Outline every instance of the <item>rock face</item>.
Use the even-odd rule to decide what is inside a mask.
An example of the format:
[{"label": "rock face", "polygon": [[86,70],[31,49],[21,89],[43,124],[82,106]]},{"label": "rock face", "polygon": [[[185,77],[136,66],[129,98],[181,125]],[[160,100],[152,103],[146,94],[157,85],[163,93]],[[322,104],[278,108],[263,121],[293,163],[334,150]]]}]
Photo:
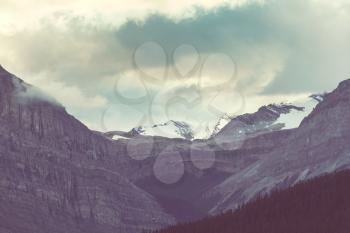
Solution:
[{"label": "rock face", "polygon": [[[202,196],[203,199],[209,199],[213,197],[220,199],[214,207],[209,212],[213,214],[237,207],[239,205],[250,200],[259,194],[271,191],[276,188],[284,188],[306,179],[307,179],[331,172],[350,168],[350,119],[350,80],[346,80],[340,84],[336,90],[331,93],[324,96],[324,100],[317,105],[310,115],[303,120],[299,128],[285,131],[279,131],[259,136],[245,141],[243,146],[238,151],[247,148],[260,148],[256,150],[252,150],[242,158],[235,159],[234,163],[243,163],[240,161],[247,160],[251,161],[236,170],[232,170],[232,175]],[[234,160],[233,156],[226,161]],[[235,154],[235,151],[230,151],[231,155]]]},{"label": "rock face", "polygon": [[41,92],[23,82],[0,67],[0,220],[0,232],[19,233],[36,232],[69,233],[108,232],[119,232],[126,233],[139,232],[143,229],[152,229],[173,223],[174,219],[163,211],[160,206],[151,195],[137,187],[124,176],[125,172],[122,168],[128,160],[122,153],[123,146],[97,133],[92,132],[86,127],[67,113],[64,108]]}]

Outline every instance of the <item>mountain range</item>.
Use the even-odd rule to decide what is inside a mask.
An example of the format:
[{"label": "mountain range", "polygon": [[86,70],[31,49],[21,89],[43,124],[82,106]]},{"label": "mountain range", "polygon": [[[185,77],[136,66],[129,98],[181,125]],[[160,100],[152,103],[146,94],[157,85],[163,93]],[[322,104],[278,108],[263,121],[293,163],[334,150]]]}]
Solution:
[{"label": "mountain range", "polygon": [[205,129],[195,130],[195,127],[188,123],[182,121],[170,120],[164,123],[159,124],[155,124],[151,126],[138,126],[127,132],[119,131],[113,131],[107,132],[104,134],[115,139],[126,138],[130,138],[141,135],[146,136],[154,136],[170,138],[180,138],[190,140],[210,139],[215,137],[230,141],[235,139],[231,137],[240,137],[247,134],[252,134],[256,135],[262,133],[284,129],[297,128],[301,122],[313,109],[317,104],[323,100],[323,94],[314,94],[307,98],[295,103],[270,104],[259,108],[257,112],[234,116],[228,114],[224,114],[218,118],[217,123],[210,127],[208,125]]},{"label": "mountain range", "polygon": [[133,233],[156,229],[180,222],[188,221],[233,210],[263,194],[267,194],[276,189],[284,189],[303,181],[329,173],[350,168],[350,80],[345,80],[332,92],[322,95],[314,95],[305,106],[283,104],[262,106],[256,113],[226,118],[228,124],[221,124],[208,139],[192,139],[191,130],[186,123],[173,121],[151,127],[155,128],[166,127],[183,136],[179,137],[146,133],[151,129],[147,126],[137,127],[128,132],[115,131],[104,133],[90,130],[67,112],[63,106],[36,88],[24,82],[0,66],[0,233],[46,232],[59,233],[68,232],[73,233],[110,232]]}]

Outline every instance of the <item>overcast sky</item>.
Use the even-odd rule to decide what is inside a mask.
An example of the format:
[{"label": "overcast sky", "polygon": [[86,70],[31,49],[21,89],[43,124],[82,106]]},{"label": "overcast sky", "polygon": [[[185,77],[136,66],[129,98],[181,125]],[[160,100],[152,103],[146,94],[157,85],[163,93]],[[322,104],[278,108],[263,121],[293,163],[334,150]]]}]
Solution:
[{"label": "overcast sky", "polygon": [[350,4],[345,0],[291,0],[261,1],[181,0],[176,1],[156,0],[151,1],[138,0],[118,1],[70,0],[0,0],[0,63],[10,71],[26,81],[39,87],[54,97],[66,107],[68,111],[93,129],[102,130],[127,130],[137,125],[159,123],[169,119],[184,120],[197,125],[212,122],[222,113],[238,114],[256,110],[260,105],[276,102],[292,102],[309,94],[332,90],[338,82],[350,77]]}]

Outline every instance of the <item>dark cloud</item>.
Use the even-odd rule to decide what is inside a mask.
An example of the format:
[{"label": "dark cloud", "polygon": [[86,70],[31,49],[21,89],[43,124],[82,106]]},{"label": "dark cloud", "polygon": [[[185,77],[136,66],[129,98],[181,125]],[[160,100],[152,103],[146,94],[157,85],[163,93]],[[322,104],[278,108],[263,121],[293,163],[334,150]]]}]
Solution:
[{"label": "dark cloud", "polygon": [[240,44],[245,43],[260,44],[270,41],[276,37],[271,32],[273,31],[269,22],[271,20],[269,14],[264,12],[265,7],[257,4],[249,4],[236,9],[222,7],[210,12],[205,12],[199,9],[193,18],[176,21],[159,14],[149,16],[144,22],[134,21],[130,21],[125,24],[118,30],[117,35],[123,46],[133,49],[140,45],[146,41],[156,41],[166,48],[167,52],[171,53],[176,47],[184,43],[189,43],[193,45],[202,52],[226,52],[240,49]]},{"label": "dark cloud", "polygon": [[[177,46],[183,43],[192,44],[202,53],[207,54],[219,52],[227,53],[236,59],[238,63],[248,63],[252,56],[269,59],[265,52],[270,49],[270,53],[283,54],[280,58],[283,64],[283,68],[276,75],[273,82],[265,89],[264,94],[300,92],[311,92],[325,90],[332,87],[339,81],[346,78],[349,73],[350,46],[345,42],[350,35],[350,28],[346,27],[350,22],[349,15],[350,11],[346,10],[346,14],[341,14],[339,9],[321,2],[295,0],[297,1],[284,0],[280,1],[268,1],[264,4],[247,4],[237,8],[222,7],[208,13],[198,9],[196,17],[179,21],[174,21],[163,15],[153,15],[147,18],[145,22],[129,21],[118,30],[117,35],[122,45],[133,50],[146,41],[155,41],[162,45],[170,55]],[[257,69],[254,65],[269,66],[268,62],[261,62],[261,64],[252,64],[251,69]],[[258,82],[260,77],[250,77],[250,80]]]}]

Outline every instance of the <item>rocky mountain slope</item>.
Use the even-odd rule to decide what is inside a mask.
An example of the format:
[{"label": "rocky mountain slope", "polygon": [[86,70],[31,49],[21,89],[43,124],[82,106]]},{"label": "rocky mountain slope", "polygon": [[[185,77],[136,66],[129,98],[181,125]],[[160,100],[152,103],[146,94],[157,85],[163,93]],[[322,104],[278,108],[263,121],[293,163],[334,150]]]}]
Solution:
[{"label": "rocky mountain slope", "polygon": [[[177,162],[184,164],[184,173],[182,179],[169,187],[155,180],[152,174],[146,174],[140,179],[135,180],[136,184],[155,196],[160,203],[165,206],[180,220],[183,212],[187,213],[186,220],[209,214],[216,214],[235,208],[251,200],[262,193],[267,193],[276,188],[286,188],[301,181],[333,171],[349,168],[350,164],[350,148],[346,142],[349,141],[350,123],[350,80],[346,80],[340,84],[338,88],[331,93],[324,96],[324,101],[317,101],[315,105],[319,103],[307,118],[303,120],[298,128],[275,130],[264,130],[239,140],[232,138],[223,143],[214,139],[195,141],[188,143],[175,143],[171,150],[174,155],[179,152],[182,158]],[[272,110],[267,107],[261,110],[261,116],[268,116],[259,118],[246,115],[245,119],[269,119],[270,115],[276,119],[278,115],[276,109]],[[278,111],[286,112],[295,107],[277,106]],[[194,157],[199,150],[201,154],[200,162],[206,166],[198,166],[198,158]],[[150,164],[148,169],[153,169],[153,164]],[[154,154],[155,158],[160,154]]]},{"label": "rocky mountain slope", "polygon": [[64,108],[32,87],[0,67],[0,220],[0,232],[5,233],[50,232],[55,233],[119,232],[126,233],[139,232],[143,229],[157,228],[174,222],[173,218],[165,213],[163,209],[152,196],[136,186],[126,178],[123,168],[129,159],[122,154],[123,146],[97,133],[91,131],[67,113]]},{"label": "rocky mountain slope", "polygon": [[[236,159],[233,163],[240,163],[241,160],[246,160],[250,159],[250,162],[236,171],[232,170],[232,175],[202,196],[205,199],[211,199],[211,197],[219,197],[220,201],[209,211],[212,213],[218,213],[230,209],[235,208],[239,205],[248,201],[260,194],[268,192],[276,188],[282,188],[287,187],[303,180],[307,179],[338,170],[345,169],[350,167],[350,147],[348,142],[350,139],[350,80],[346,80],[339,84],[336,90],[331,93],[326,95],[321,103],[317,105],[310,115],[305,118],[297,129],[275,132],[259,136],[246,141],[238,151],[251,146],[260,148],[257,150],[251,150],[249,154],[243,158]],[[233,155],[235,151],[229,152]]]},{"label": "rocky mountain slope", "polygon": [[343,171],[322,176],[299,184],[285,190],[273,192],[272,194],[259,198],[243,206],[236,211],[223,214],[191,223],[176,225],[157,232],[159,233],[262,233],[322,233],[347,233],[350,226],[348,219],[350,212],[350,199],[349,201],[350,189],[348,182],[350,175],[350,171]]}]

